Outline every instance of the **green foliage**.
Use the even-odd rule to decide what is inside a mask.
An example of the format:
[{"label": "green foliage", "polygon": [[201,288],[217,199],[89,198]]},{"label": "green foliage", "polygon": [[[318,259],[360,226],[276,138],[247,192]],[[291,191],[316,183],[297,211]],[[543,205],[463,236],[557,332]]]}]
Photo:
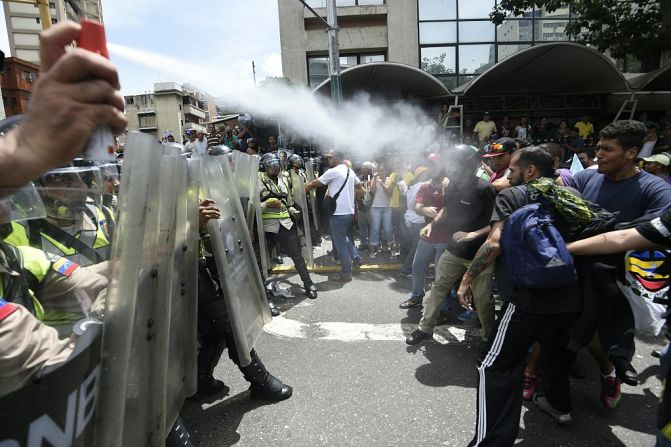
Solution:
[{"label": "green foliage", "polygon": [[429,73],[434,74],[450,74],[454,73],[454,70],[446,67],[445,62],[447,55],[443,52],[441,55],[433,58],[424,57],[421,61],[421,69]]},{"label": "green foliage", "polygon": [[500,0],[490,15],[490,20],[499,25],[507,15],[518,16],[533,7],[542,8],[551,13],[561,7],[569,6],[577,18],[566,27],[566,33],[580,43],[592,46],[603,52],[609,50],[611,55],[616,58],[623,58],[628,55],[634,55],[643,60],[648,60],[652,57],[659,59],[660,51],[671,50],[671,0],[647,0],[637,2],[626,0],[579,0],[569,1],[549,0],[543,1],[521,0]]}]

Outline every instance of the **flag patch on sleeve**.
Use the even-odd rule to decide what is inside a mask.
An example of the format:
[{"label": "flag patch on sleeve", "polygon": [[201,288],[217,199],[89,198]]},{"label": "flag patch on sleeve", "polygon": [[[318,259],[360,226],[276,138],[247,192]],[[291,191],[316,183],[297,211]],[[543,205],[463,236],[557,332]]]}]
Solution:
[{"label": "flag patch on sleeve", "polygon": [[79,267],[79,264],[73,262],[67,259],[62,257],[57,258],[52,260],[52,269],[58,273],[66,277],[70,277],[73,272]]},{"label": "flag patch on sleeve", "polygon": [[18,309],[17,308],[14,304],[8,302],[1,298],[0,299],[0,321],[4,320],[4,319]]}]

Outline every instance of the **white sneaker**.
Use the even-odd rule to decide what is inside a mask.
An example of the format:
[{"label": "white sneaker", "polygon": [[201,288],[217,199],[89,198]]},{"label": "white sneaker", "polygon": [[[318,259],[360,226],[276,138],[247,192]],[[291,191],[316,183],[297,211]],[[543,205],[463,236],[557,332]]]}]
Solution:
[{"label": "white sneaker", "polygon": [[535,405],[555,419],[556,422],[563,426],[570,425],[572,422],[571,413],[562,413],[555,409],[548,401],[545,395],[536,393],[533,397],[533,401]]}]

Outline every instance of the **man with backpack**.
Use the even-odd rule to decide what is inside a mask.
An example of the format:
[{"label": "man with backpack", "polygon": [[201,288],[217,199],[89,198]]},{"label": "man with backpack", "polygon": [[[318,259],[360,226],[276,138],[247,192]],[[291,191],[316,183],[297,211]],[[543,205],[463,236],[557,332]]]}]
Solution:
[{"label": "man with backpack", "polygon": [[[531,147],[516,151],[511,160],[508,179],[513,187],[501,191],[496,197],[489,235],[478,251],[463,278],[457,293],[463,306],[472,307],[472,284],[475,278],[497,260],[495,270],[500,293],[505,303],[497,331],[490,349],[478,364],[479,376],[476,433],[470,445],[481,446],[513,445],[518,431],[523,394],[517,391],[522,388],[524,361],[531,346],[536,342],[540,343],[543,354],[540,361],[544,395],[534,395],[534,402],[563,425],[571,422],[571,407],[568,371],[576,353],[567,349],[569,329],[573,326],[581,311],[581,297],[572,265],[562,238],[567,236],[576,224],[585,225],[591,220],[599,218],[573,191],[553,184],[554,170],[552,157],[542,148]],[[510,237],[523,234],[526,228],[533,228],[527,237],[535,237],[537,245],[520,247],[522,241],[509,241]],[[512,246],[525,249],[521,257],[511,264],[503,262],[511,253],[506,252]],[[563,281],[557,281],[558,271],[562,274]],[[505,223],[510,219],[515,223],[514,227]],[[524,278],[537,281],[525,284]],[[544,288],[543,279],[551,286]]]}]

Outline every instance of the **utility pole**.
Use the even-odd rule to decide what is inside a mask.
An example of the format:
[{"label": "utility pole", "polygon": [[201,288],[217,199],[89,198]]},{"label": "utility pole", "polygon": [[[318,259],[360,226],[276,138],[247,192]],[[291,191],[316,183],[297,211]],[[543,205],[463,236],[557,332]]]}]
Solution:
[{"label": "utility pole", "polygon": [[256,76],[255,61],[252,61],[253,78],[254,86],[258,85],[257,84],[256,80]]},{"label": "utility pole", "polygon": [[327,16],[326,20],[320,15],[309,5],[303,0],[297,0],[301,3],[316,17],[326,25],[326,31],[328,35],[329,63],[329,68],[331,92],[331,97],[334,104],[339,108],[342,100],[342,90],[340,74],[339,49],[336,2],[336,0],[326,0],[326,4]]},{"label": "utility pole", "polygon": [[328,32],[329,64],[331,95],[332,100],[335,106],[339,108],[342,101],[342,90],[340,72],[340,65],[338,32],[337,19],[336,0],[327,0],[327,21],[329,25]]}]

